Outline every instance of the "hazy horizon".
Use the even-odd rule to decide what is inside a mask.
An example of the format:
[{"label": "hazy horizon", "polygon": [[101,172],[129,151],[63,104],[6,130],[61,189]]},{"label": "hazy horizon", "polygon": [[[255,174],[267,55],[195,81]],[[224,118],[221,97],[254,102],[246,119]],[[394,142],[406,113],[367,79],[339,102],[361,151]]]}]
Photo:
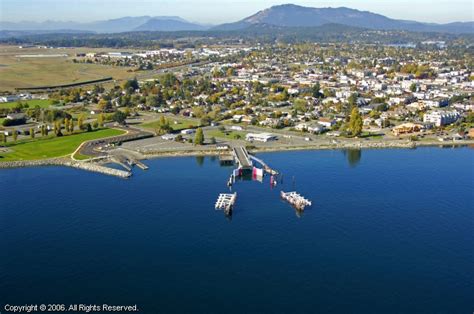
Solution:
[{"label": "hazy horizon", "polygon": [[183,0],[172,1],[168,0],[138,0],[133,2],[121,0],[104,0],[99,3],[93,0],[1,0],[0,5],[0,21],[7,22],[36,21],[36,22],[55,21],[80,22],[84,23],[102,20],[114,19],[129,16],[178,16],[186,20],[202,24],[217,24],[237,21],[269,7],[288,3],[310,7],[346,7],[381,14],[393,19],[414,20],[421,22],[442,23],[473,21],[473,3],[469,0],[448,1],[440,0],[397,1],[387,0],[371,1],[367,0],[323,1],[314,1],[262,0],[258,1],[240,0],[223,1],[209,0],[199,0],[195,1]]}]

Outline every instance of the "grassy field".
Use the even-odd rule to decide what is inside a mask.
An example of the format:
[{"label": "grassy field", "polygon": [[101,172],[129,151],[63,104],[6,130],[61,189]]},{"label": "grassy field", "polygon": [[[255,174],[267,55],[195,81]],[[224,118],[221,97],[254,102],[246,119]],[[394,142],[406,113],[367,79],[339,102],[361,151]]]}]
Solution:
[{"label": "grassy field", "polygon": [[[37,106],[39,106],[41,108],[48,108],[50,105],[50,100],[42,100],[37,99],[33,100],[29,100],[21,101],[21,103],[25,104],[26,102],[29,106],[29,108],[34,108]],[[13,108],[14,106],[18,104],[18,102],[9,102],[7,103],[0,103],[0,108]]]},{"label": "grassy field", "polygon": [[80,144],[85,141],[113,136],[123,134],[123,131],[114,129],[103,129],[95,131],[60,137],[36,138],[38,139],[20,141],[16,143],[9,142],[7,145],[11,152],[0,154],[0,162],[26,160],[33,160],[65,156],[73,153]]},{"label": "grassy field", "polygon": [[233,139],[237,139],[240,135],[240,139],[245,139],[247,132],[241,131],[233,131],[227,130],[223,132],[217,129],[213,130],[207,131],[205,133],[206,138],[210,138],[212,137],[216,138]]},{"label": "grassy field", "polygon": [[[0,91],[11,91],[18,87],[27,87],[64,84],[84,81],[103,78],[110,76],[117,80],[133,77],[134,73],[126,72],[131,69],[127,67],[116,67],[94,64],[72,63],[77,53],[92,52],[98,52],[94,49],[82,48],[54,49],[43,49],[35,48],[21,49],[15,46],[3,46],[0,46]],[[17,56],[21,55],[27,55],[29,54],[67,54],[69,57],[45,57],[23,58]],[[107,51],[113,51],[113,49],[107,49]]]},{"label": "grassy field", "polygon": [[[198,120],[178,117],[166,117],[170,123],[171,128],[175,131],[183,130],[184,129],[191,128],[199,126],[200,122]],[[148,122],[140,125],[143,127],[152,130],[156,129],[159,125],[159,120],[154,120],[156,121]]]}]

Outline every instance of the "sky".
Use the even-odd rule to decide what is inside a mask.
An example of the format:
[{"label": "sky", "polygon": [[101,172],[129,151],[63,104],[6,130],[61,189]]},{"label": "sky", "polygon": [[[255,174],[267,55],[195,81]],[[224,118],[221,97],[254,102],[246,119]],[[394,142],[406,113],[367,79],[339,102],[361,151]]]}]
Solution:
[{"label": "sky", "polygon": [[446,23],[456,21],[474,21],[474,0],[337,0],[331,1],[263,0],[145,0],[0,0],[0,21],[43,21],[47,20],[87,22],[129,16],[139,16],[143,15],[158,16],[179,16],[190,21],[209,24],[216,24],[236,21],[251,15],[258,11],[274,5],[289,3],[313,7],[338,7],[343,6],[378,13],[393,18],[419,21],[423,22]]}]

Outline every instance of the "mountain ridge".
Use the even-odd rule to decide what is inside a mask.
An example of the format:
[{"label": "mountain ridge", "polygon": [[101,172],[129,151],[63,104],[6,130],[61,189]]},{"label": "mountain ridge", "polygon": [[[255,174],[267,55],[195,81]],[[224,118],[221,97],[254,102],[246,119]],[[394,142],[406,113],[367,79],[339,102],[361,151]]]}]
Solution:
[{"label": "mountain ridge", "polygon": [[7,31],[48,32],[62,30],[66,30],[102,33],[117,33],[139,31],[162,31],[166,32],[181,31],[201,31],[205,30],[216,31],[234,31],[243,30],[254,25],[274,25],[282,27],[316,27],[328,24],[339,24],[354,27],[358,27],[376,30],[400,30],[420,32],[463,33],[474,34],[474,22],[453,22],[444,24],[428,23],[406,20],[393,19],[380,14],[367,11],[362,11],[346,7],[329,7],[319,8],[309,7],[292,4],[283,4],[267,8],[236,22],[220,24],[216,26],[206,25],[190,22],[178,16],[141,16],[133,17],[129,16],[113,19],[84,23],[67,21],[21,22],[0,22],[0,30]]},{"label": "mountain ridge", "polygon": [[373,29],[386,30],[394,30],[446,32],[459,33],[474,33],[474,22],[454,22],[445,24],[425,23],[415,21],[391,19],[383,15],[367,11],[362,11],[346,7],[334,7],[318,8],[308,7],[291,4],[284,4],[270,7],[234,23],[225,23],[212,28],[216,30],[237,30],[246,28],[253,24],[269,24],[290,27],[312,27],[319,26],[330,23]]}]

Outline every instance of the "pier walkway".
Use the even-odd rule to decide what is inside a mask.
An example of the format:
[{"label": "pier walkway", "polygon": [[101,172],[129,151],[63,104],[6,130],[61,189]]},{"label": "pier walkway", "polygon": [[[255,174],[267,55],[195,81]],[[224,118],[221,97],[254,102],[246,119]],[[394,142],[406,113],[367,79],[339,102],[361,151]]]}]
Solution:
[{"label": "pier walkway", "polygon": [[233,150],[233,154],[236,161],[240,169],[252,169],[253,165],[253,164],[247,151],[245,147],[244,147],[238,146],[240,147],[234,147]]}]

